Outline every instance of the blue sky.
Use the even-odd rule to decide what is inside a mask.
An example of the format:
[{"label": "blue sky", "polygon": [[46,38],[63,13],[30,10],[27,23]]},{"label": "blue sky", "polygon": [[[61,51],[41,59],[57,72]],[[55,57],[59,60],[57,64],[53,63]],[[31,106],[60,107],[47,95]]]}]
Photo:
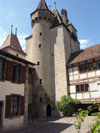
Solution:
[{"label": "blue sky", "polygon": [[[46,0],[46,2],[48,6],[51,5],[51,9],[54,9],[54,2],[56,2],[56,7],[60,14],[61,10],[62,9],[66,9],[68,13],[68,18],[70,21],[75,27],[77,29],[78,39],[80,42],[81,49],[100,43],[100,0]],[[24,50],[25,48],[25,40],[24,38],[28,36],[32,33],[31,22],[30,17],[30,13],[32,13],[37,7],[40,0],[0,0],[0,47],[4,41],[9,34],[11,29],[11,25],[13,25],[13,33],[15,33],[15,29],[17,26],[18,30],[18,37],[23,48]]]}]

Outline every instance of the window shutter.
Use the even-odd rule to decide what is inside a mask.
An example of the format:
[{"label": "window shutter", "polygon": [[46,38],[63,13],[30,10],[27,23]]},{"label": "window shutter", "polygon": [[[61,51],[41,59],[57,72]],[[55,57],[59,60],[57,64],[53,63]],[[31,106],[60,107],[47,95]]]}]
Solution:
[{"label": "window shutter", "polygon": [[10,116],[11,104],[11,96],[7,95],[6,98],[5,111],[5,118],[9,118]]},{"label": "window shutter", "polygon": [[24,111],[25,103],[25,97],[23,96],[21,96],[21,100],[20,109],[20,115],[24,115]]},{"label": "window shutter", "polygon": [[22,83],[25,83],[26,77],[26,71],[25,66],[22,66]]},{"label": "window shutter", "polygon": [[12,81],[13,69],[13,62],[12,62],[8,60],[6,60],[6,74],[5,79],[9,81]]}]

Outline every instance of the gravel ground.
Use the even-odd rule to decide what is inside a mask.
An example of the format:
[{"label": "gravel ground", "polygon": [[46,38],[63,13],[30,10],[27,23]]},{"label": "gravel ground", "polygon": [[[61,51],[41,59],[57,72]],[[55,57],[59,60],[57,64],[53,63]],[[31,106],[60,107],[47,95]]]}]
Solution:
[{"label": "gravel ground", "polygon": [[[33,119],[35,120],[31,121],[30,119],[28,128],[24,128],[16,131],[6,132],[9,133],[77,133],[77,131],[73,125],[73,124],[76,119],[75,117],[62,117],[64,118],[58,117],[48,117],[46,118]],[[93,122],[91,121],[96,117],[91,116],[87,116],[85,119],[84,123],[82,123],[82,127],[80,131],[80,133],[87,133],[88,131],[88,124]]]}]

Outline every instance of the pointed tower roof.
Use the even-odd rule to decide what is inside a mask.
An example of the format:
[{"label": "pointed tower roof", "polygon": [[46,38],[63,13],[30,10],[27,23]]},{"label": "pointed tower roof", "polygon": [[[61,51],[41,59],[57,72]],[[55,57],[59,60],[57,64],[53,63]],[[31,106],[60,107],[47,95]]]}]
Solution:
[{"label": "pointed tower roof", "polygon": [[45,1],[46,0],[40,0],[40,1],[38,5],[37,9],[42,9],[49,10],[49,9]]},{"label": "pointed tower roof", "polygon": [[60,15],[57,10],[58,9],[54,9],[52,12],[56,18],[55,22],[53,26],[55,26],[62,23],[62,19]]},{"label": "pointed tower roof", "polygon": [[0,49],[4,49],[4,50],[9,47],[9,48],[13,48],[13,49],[22,53],[22,54],[26,54],[22,49],[18,39],[17,36],[12,33],[10,33],[3,44],[0,48]]}]

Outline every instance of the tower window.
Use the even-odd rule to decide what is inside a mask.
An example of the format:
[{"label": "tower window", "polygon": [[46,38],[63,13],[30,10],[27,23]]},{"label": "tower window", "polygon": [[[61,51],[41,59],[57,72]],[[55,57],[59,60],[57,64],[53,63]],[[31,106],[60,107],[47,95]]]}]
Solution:
[{"label": "tower window", "polygon": [[40,98],[40,104],[42,102],[42,98]]},{"label": "tower window", "polygon": [[42,79],[40,79],[40,84],[42,84]]},{"label": "tower window", "polygon": [[40,32],[40,36],[43,36],[43,34],[44,33]]},{"label": "tower window", "polygon": [[37,62],[38,67],[40,64],[40,62]]},{"label": "tower window", "polygon": [[38,48],[41,48],[42,46],[42,44],[40,44],[39,43]]}]

